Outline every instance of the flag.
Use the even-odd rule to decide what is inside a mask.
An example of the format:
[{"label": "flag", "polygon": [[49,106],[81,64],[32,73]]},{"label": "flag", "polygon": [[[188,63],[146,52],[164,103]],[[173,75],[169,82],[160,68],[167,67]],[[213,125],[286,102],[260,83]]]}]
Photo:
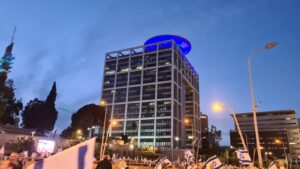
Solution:
[{"label": "flag", "polygon": [[190,164],[190,162],[194,161],[194,156],[192,152],[190,151],[192,150],[185,150],[184,155],[184,156],[185,159],[188,166]]},{"label": "flag", "polygon": [[248,165],[252,163],[251,157],[250,156],[247,150],[238,150],[236,151],[237,157],[239,160],[240,164],[244,165]]},{"label": "flag", "polygon": [[95,142],[95,138],[93,138],[89,140],[81,143],[65,150],[61,152],[47,158],[39,161],[33,164],[29,165],[26,169],[91,169],[93,166],[94,150]]},{"label": "flag", "polygon": [[166,157],[162,159],[156,164],[156,165],[154,169],[161,169],[166,168],[172,165],[171,161]]},{"label": "flag", "polygon": [[0,150],[0,156],[3,156],[5,153],[5,149],[4,145],[3,145]]},{"label": "flag", "polygon": [[[223,167],[223,165],[219,159],[216,155],[215,155],[211,157],[205,162],[204,167],[205,165],[205,169],[222,169]],[[211,168],[212,167],[214,168]]]},{"label": "flag", "polygon": [[272,161],[268,167],[268,169],[278,169],[274,161],[273,162]]}]

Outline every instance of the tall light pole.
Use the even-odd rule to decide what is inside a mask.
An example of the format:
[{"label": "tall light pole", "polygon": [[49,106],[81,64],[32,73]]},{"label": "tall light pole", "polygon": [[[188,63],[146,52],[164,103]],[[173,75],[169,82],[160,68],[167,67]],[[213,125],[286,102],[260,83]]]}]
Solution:
[{"label": "tall light pole", "polygon": [[117,124],[117,122],[115,120],[111,119],[110,118],[110,123],[108,127],[107,132],[105,139],[105,141],[103,145],[103,148],[101,156],[102,158],[105,154],[106,149],[108,138],[108,134],[110,130],[111,130],[113,126]]},{"label": "tall light pole", "polygon": [[107,102],[105,100],[101,100],[100,103],[101,106],[105,106],[105,112],[103,125],[102,136],[100,148],[99,160],[101,161],[102,160],[102,156],[104,147],[103,143],[104,145],[104,139],[106,127],[106,123],[107,109]]},{"label": "tall light pole", "polygon": [[264,46],[266,47],[256,49],[249,55],[248,60],[248,69],[249,77],[250,89],[251,99],[252,107],[253,117],[255,133],[257,149],[259,165],[259,168],[263,168],[262,156],[261,155],[260,144],[258,128],[257,123],[256,111],[256,107],[254,97],[253,85],[252,80],[252,76],[251,67],[252,59],[255,55],[258,52],[266,49],[270,49],[274,47],[279,44],[276,42],[271,42]]},{"label": "tall light pole", "polygon": [[238,130],[238,132],[240,136],[244,150],[248,150],[243,137],[238,121],[236,117],[236,114],[232,107],[231,107],[228,105],[218,104],[214,104],[212,108],[214,109],[212,110],[219,111],[220,111],[225,108],[229,110],[232,114],[237,128]]}]

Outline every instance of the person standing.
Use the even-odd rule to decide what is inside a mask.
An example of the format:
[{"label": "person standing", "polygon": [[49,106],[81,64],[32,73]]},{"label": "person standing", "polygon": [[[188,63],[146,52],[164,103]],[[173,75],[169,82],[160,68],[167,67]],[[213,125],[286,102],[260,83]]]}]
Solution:
[{"label": "person standing", "polygon": [[97,169],[112,169],[112,163],[109,161],[107,156],[104,156],[104,159],[101,161],[99,163],[96,168]]}]

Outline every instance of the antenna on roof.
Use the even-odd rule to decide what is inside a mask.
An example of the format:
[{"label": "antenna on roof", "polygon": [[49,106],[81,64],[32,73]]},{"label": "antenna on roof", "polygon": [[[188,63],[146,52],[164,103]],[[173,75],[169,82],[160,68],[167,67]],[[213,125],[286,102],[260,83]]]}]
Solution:
[{"label": "antenna on roof", "polygon": [[14,38],[16,30],[16,25],[13,32],[12,40],[11,38],[11,43],[13,43]]}]

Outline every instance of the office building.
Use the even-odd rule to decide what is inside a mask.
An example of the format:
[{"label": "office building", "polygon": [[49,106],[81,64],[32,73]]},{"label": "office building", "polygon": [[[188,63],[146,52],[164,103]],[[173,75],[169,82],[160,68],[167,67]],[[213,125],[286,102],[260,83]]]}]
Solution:
[{"label": "office building", "polygon": [[[260,141],[262,148],[263,155],[270,155],[277,158],[285,158],[285,152],[290,160],[300,158],[300,135],[297,117],[296,116],[296,112],[293,110],[280,110],[282,111],[277,111],[257,112],[258,128],[259,129]],[[253,113],[251,112],[249,113],[245,113],[237,114],[237,118],[246,144],[251,154],[256,150],[256,144],[254,128],[253,121]],[[237,148],[243,148],[240,137],[236,129],[230,132],[231,145]]]},{"label": "office building", "polygon": [[200,120],[199,99],[199,76],[186,57],[191,48],[191,43],[182,37],[171,35],[161,35],[148,39],[144,45],[106,53],[105,58],[105,64],[102,91],[102,99],[107,101],[107,112],[112,116],[110,117],[118,122],[113,126],[110,135],[113,138],[120,137],[125,134],[139,147],[180,148],[193,147],[192,143],[198,138],[200,138],[200,131],[201,127]]}]

